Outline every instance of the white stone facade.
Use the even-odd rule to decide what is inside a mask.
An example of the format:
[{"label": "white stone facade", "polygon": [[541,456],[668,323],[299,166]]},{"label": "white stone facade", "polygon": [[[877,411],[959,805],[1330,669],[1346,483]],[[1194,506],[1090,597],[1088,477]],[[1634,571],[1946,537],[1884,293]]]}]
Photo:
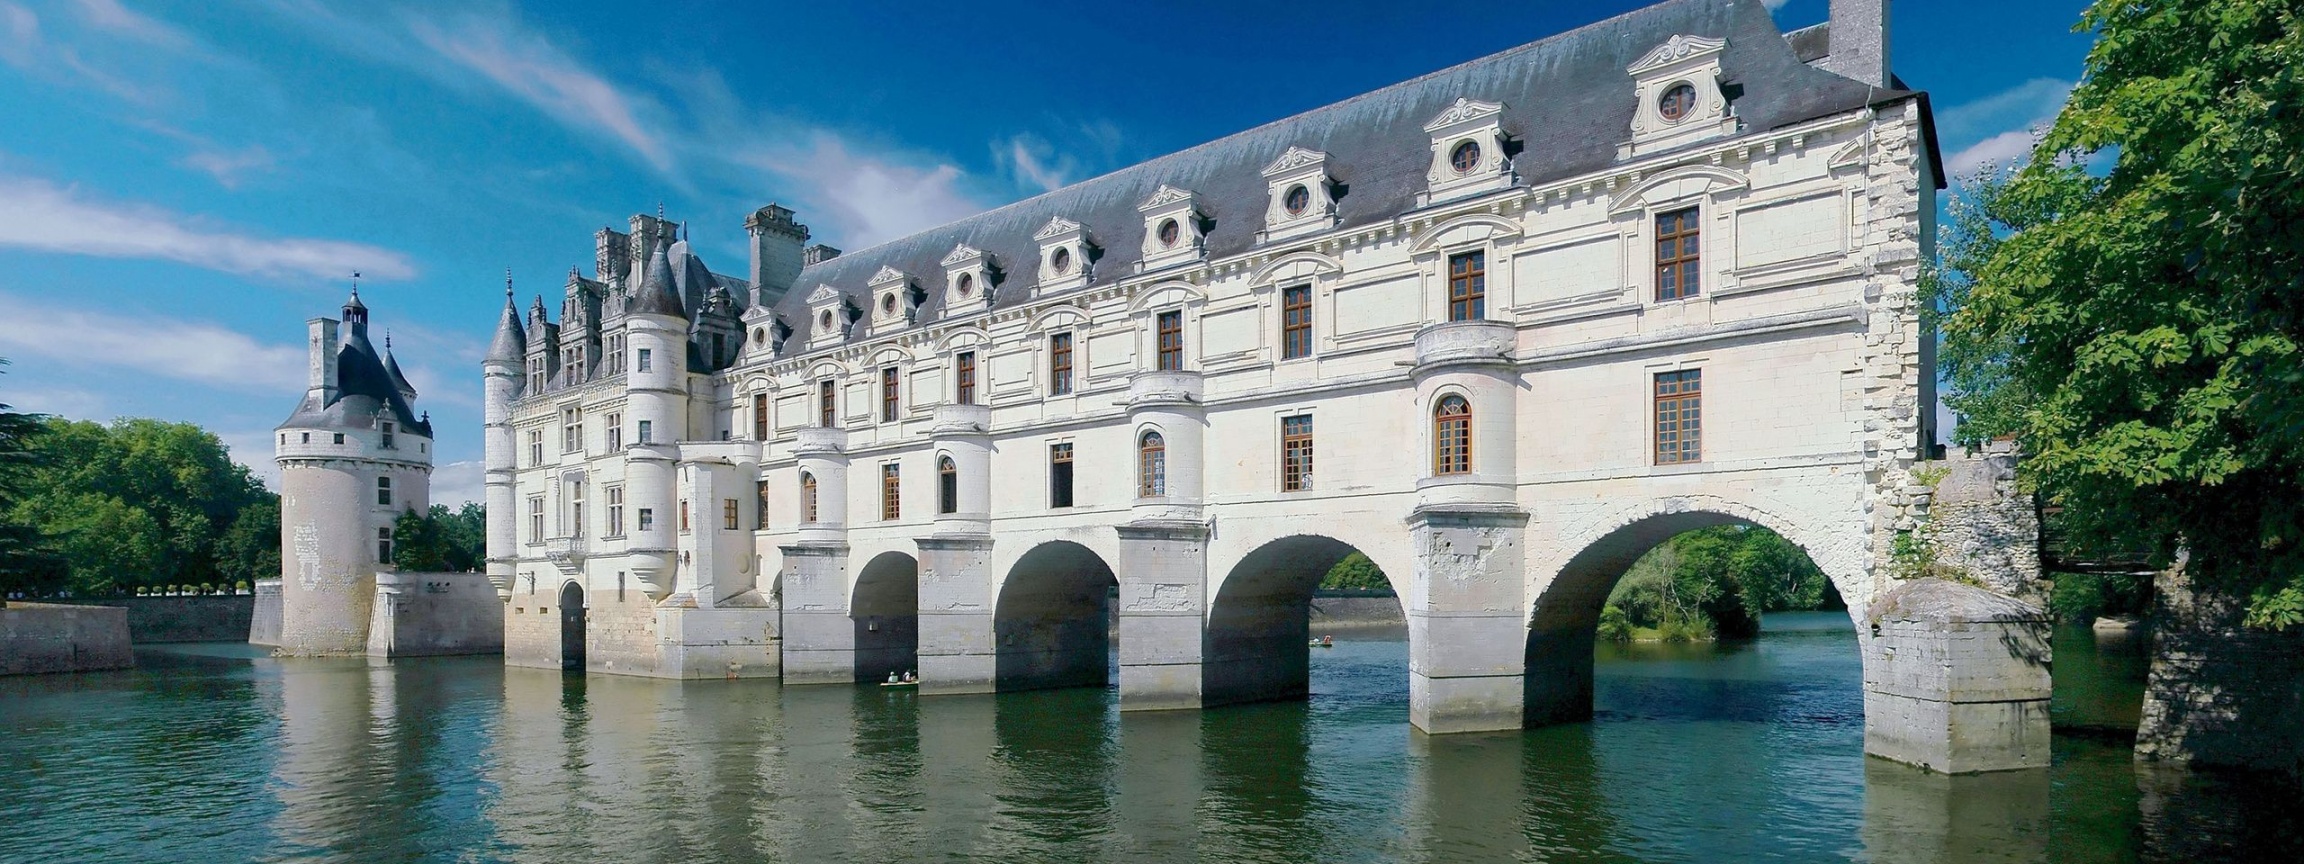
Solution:
[{"label": "white stone facade", "polygon": [[[1899,491],[1932,436],[1930,350],[1914,299],[1937,187],[1924,100],[1907,92],[1759,129],[1733,113],[1709,77],[1679,126],[1648,106],[1688,75],[1739,76],[1734,43],[1760,28],[1790,57],[1763,13],[1718,3],[1733,29],[1664,34],[1613,65],[1621,116],[1595,170],[1548,172],[1535,130],[1513,127],[1508,94],[1469,88],[1408,123],[1433,137],[1390,143],[1402,206],[1372,218],[1344,207],[1377,183],[1315,140],[1270,148],[1225,181],[1258,191],[1245,202],[1210,198],[1207,179],[1144,175],[1121,224],[1066,218],[1062,193],[995,213],[1027,236],[950,241],[927,253],[947,271],[843,270],[816,264],[785,286],[755,278],[742,354],[677,375],[638,372],[633,347],[677,357],[677,317],[629,315],[625,357],[587,382],[525,393],[516,364],[490,366],[491,571],[506,596],[508,663],[557,666],[579,646],[588,670],[677,677],[782,676],[788,683],[869,681],[917,665],[927,694],[1104,682],[1108,596],[1117,597],[1122,708],[1175,708],[1302,695],[1308,593],[1323,571],[1356,548],[1392,578],[1411,622],[1412,719],[1428,732],[1489,729],[1588,715],[1593,627],[1606,592],[1633,558],[1667,536],[1707,524],[1756,523],[1799,543],[1858,611],[1887,586],[1886,549],[1922,515]],[[1701,440],[1689,461],[1659,464],[1658,375],[1699,372]],[[1694,207],[1696,290],[1670,298],[1659,286],[1659,226]],[[1460,398],[1469,409],[1469,449],[1458,471],[1437,453],[1437,408]],[[1284,433],[1310,417],[1312,468],[1290,488]],[[1471,255],[1485,282],[1478,312],[1451,303],[1451,275]],[[1147,433],[1161,436],[1159,483],[1142,476]],[[588,607],[572,631],[560,606],[571,583]],[[1308,303],[1309,333],[1291,351],[1290,312]],[[572,417],[582,446],[561,447]],[[568,494],[584,488],[583,525]],[[603,273],[611,299],[631,291]]]}]

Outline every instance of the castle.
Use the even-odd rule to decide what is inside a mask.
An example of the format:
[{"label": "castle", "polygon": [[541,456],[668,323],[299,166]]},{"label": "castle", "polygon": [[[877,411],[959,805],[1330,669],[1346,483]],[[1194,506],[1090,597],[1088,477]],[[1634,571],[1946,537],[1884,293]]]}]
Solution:
[{"label": "castle", "polygon": [[[788,684],[874,681],[916,667],[926,695],[1104,683],[1116,604],[1121,709],[1191,708],[1306,694],[1307,603],[1322,572],[1358,549],[1398,587],[1410,630],[1411,722],[1430,733],[1493,729],[1589,717],[1595,621],[1610,587],[1632,559],[1670,535],[1713,524],[1764,525],[1805,548],[1857,615],[1908,587],[1888,566],[1897,539],[1927,517],[1927,488],[1912,471],[1933,440],[1932,342],[1915,297],[1941,181],[1927,99],[1889,74],[1884,0],[1833,0],[1831,23],[1785,35],[1756,0],[1672,0],[851,254],[816,244],[791,211],[771,204],[745,220],[752,252],[745,277],[716,273],[661,213],[595,235],[593,274],[569,273],[555,322],[539,297],[524,319],[509,296],[485,368],[489,576],[503,596],[508,664],[675,678],[779,676]],[[2008,766],[2046,758],[2045,681],[1974,699],[1942,678],[1901,674],[1893,657],[1944,656],[1935,633],[1964,619],[1868,631],[1868,750],[1922,764]],[[2010,740],[1970,753],[1951,729],[2005,719]],[[1957,618],[1976,599],[1907,606]]]}]

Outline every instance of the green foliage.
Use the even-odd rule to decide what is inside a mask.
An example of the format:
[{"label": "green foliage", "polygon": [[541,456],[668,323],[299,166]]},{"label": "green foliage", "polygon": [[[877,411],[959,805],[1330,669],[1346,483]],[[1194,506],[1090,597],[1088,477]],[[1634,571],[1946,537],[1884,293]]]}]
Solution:
[{"label": "green foliage", "polygon": [[1324,589],[1393,590],[1391,585],[1383,572],[1364,554],[1355,550],[1342,559],[1325,574],[1319,586]]},{"label": "green foliage", "polygon": [[1963,440],[2013,434],[2027,453],[2024,478],[2063,511],[2072,547],[2083,549],[2148,547],[2162,566],[2183,546],[2199,585],[2251,598],[2250,624],[2278,629],[2304,623],[2304,311],[2304,97],[2304,20],[2287,0],[2098,0],[2079,25],[2098,36],[2080,84],[2025,166],[2006,178],[1984,177],[1963,189],[1943,242],[1945,265],[1930,278],[1941,321],[1950,404],[1964,414]]},{"label": "green foliage", "polygon": [[2152,598],[2151,577],[2147,574],[2067,572],[2052,574],[2053,586],[2049,600],[2049,608],[2061,619],[2083,621],[2105,616],[2118,615],[2134,616],[2147,613]]},{"label": "green foliage", "polygon": [[[49,418],[31,444],[34,463],[23,482],[24,495],[9,503],[4,518],[35,527],[62,559],[66,588],[77,594],[106,594],[141,586],[195,585],[257,578],[278,572],[279,539],[277,501],[244,467],[232,462],[220,439],[194,425],[137,419],[120,420],[110,425]],[[245,529],[233,530],[244,517],[258,520]]]},{"label": "green foliage", "polygon": [[435,504],[421,514],[412,508],[403,512],[395,523],[393,564],[400,570],[414,572],[467,572],[479,570],[485,564],[485,511],[480,504],[467,502],[461,509],[452,511],[444,505]]},{"label": "green foliage", "polygon": [[63,588],[66,570],[63,560],[55,554],[51,543],[36,524],[29,523],[14,514],[18,503],[27,492],[38,466],[35,440],[45,429],[41,416],[13,411],[7,403],[0,401],[0,595],[17,591],[42,596]]},{"label": "green foliage", "polygon": [[1799,548],[1771,531],[1751,526],[1724,526],[1685,532],[1652,549],[1634,563],[1613,590],[1601,616],[1604,638],[1627,639],[1638,629],[1654,630],[1667,641],[1756,636],[1764,612],[1826,608],[1839,599],[1826,577]]}]

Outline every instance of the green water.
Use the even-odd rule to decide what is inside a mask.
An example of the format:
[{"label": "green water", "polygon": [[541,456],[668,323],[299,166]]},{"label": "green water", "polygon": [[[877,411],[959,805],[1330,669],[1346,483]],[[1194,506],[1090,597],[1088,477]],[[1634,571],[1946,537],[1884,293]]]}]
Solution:
[{"label": "green water", "polygon": [[[2293,859],[2304,800],[2218,778],[2139,772],[2118,733],[2059,734],[2052,769],[1949,779],[1862,757],[1861,671],[1844,614],[1772,616],[1765,637],[1747,645],[1602,647],[1594,723],[1522,732],[1430,738],[1409,732],[1404,641],[1348,641],[1315,653],[1309,702],[1123,716],[1108,689],[929,699],[875,687],[781,687],[773,682],[668,682],[505,669],[492,659],[281,661],[232,645],[139,651],[136,671],[0,680],[0,861],[967,861],[2076,861]],[[2058,722],[2101,729],[2132,721],[2144,670],[2137,644],[2077,645],[2083,630],[2058,635]]]}]

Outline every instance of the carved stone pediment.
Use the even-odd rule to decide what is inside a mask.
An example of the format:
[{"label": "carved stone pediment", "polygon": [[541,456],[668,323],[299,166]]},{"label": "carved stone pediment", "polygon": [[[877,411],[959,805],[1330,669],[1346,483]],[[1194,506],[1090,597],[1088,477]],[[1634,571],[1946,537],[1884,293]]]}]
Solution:
[{"label": "carved stone pediment", "polygon": [[1138,210],[1148,210],[1192,199],[1193,193],[1163,184],[1139,206]]},{"label": "carved stone pediment", "polygon": [[1079,231],[1082,226],[1077,222],[1061,217],[1054,217],[1043,227],[1034,233],[1033,238],[1037,241],[1043,241],[1069,233]]},{"label": "carved stone pediment", "polygon": [[1627,68],[1627,72],[1636,75],[1644,71],[1701,55],[1718,52],[1725,47],[1726,40],[1687,35],[1676,35],[1653,49]]},{"label": "carved stone pediment", "polygon": [[979,250],[964,243],[957,245],[945,256],[940,260],[940,264],[948,267],[984,254]]},{"label": "carved stone pediment", "polygon": [[833,302],[842,296],[838,290],[827,284],[820,284],[806,297],[806,302],[810,305],[818,305]]},{"label": "carved stone pediment", "polygon": [[1269,176],[1303,167],[1312,164],[1322,162],[1328,157],[1326,153],[1298,146],[1291,146],[1283,154],[1261,171],[1262,175]]},{"label": "carved stone pediment", "polygon": [[1504,107],[1501,103],[1489,102],[1460,97],[1453,104],[1423,126],[1426,132],[1434,132],[1443,128],[1492,117],[1501,113]]},{"label": "carved stone pediment", "polygon": [[884,265],[868,280],[868,284],[876,286],[892,282],[901,282],[908,278],[905,273],[890,266]]}]

